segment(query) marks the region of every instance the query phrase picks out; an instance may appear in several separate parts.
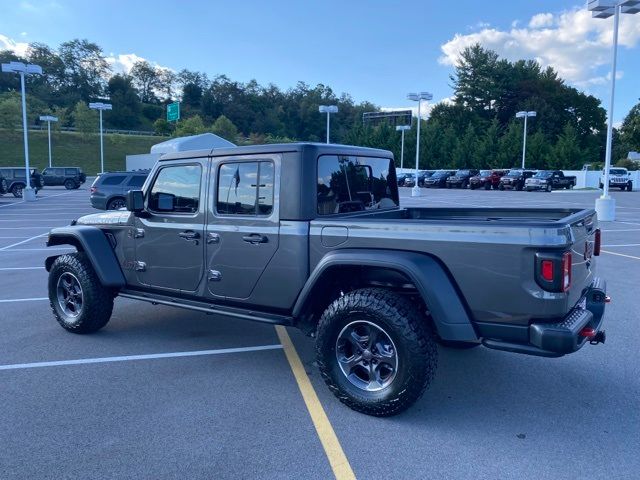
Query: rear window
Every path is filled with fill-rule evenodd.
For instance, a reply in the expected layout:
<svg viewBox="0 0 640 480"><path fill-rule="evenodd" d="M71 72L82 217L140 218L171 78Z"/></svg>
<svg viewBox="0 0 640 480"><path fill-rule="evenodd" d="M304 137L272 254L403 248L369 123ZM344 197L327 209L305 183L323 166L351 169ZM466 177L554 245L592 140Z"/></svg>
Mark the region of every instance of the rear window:
<svg viewBox="0 0 640 480"><path fill-rule="evenodd" d="M119 185L123 182L126 177L123 175L112 175L114 176L110 176L104 177L104 178L101 183L103 185Z"/></svg>
<svg viewBox="0 0 640 480"><path fill-rule="evenodd" d="M387 208L397 207L399 203L397 185L392 160L384 158L348 156L325 155L318 157L318 175L317 184L318 214L323 215Z"/></svg>
<svg viewBox="0 0 640 480"><path fill-rule="evenodd" d="M65 173L63 173L67 176L72 176L77 174L78 173L76 169L74 168L67 168L66 170L65 168Z"/></svg>
<svg viewBox="0 0 640 480"><path fill-rule="evenodd" d="M145 176L135 175L137 176L130 177L132 178L128 181L127 185L133 187L140 187L143 185L146 178Z"/></svg>

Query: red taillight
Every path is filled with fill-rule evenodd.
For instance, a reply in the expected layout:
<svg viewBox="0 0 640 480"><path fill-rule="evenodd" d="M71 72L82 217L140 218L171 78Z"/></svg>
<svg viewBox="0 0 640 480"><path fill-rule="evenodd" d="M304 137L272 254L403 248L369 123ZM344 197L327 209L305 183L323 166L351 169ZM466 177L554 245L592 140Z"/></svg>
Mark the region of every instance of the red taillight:
<svg viewBox="0 0 640 480"><path fill-rule="evenodd" d="M562 292L565 292L569 290L571 284L572 266L572 256L571 252L564 252L562 259Z"/></svg>
<svg viewBox="0 0 640 480"><path fill-rule="evenodd" d="M554 278L554 274L553 261L551 260L543 260L541 266L541 274L543 279L549 282L552 282Z"/></svg>
<svg viewBox="0 0 640 480"><path fill-rule="evenodd" d="M599 256L600 255L601 245L601 231L600 229L596 229L595 234L595 238L593 255L595 256Z"/></svg>

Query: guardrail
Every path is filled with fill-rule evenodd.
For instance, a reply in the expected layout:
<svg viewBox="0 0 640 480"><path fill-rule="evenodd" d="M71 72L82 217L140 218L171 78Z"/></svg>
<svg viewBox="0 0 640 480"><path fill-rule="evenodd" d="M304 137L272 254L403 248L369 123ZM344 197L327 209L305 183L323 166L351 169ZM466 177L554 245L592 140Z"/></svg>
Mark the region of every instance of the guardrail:
<svg viewBox="0 0 640 480"><path fill-rule="evenodd" d="M104 129L104 134L120 134L125 135L148 136L159 136L161 137L168 136L170 135L161 134L151 131L123 130L117 129ZM32 125L27 127L29 131L47 131L47 125ZM56 127L56 130L59 130L67 132L76 132L79 130L75 127ZM20 128L16 128L16 130L23 130ZM97 130L95 133L98 134Z"/></svg>

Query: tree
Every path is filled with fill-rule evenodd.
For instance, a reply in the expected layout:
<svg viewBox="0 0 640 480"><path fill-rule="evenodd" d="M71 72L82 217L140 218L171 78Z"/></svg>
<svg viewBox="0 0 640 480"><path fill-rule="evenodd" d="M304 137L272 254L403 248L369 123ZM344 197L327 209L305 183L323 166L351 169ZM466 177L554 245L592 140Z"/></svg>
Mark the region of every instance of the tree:
<svg viewBox="0 0 640 480"><path fill-rule="evenodd" d="M631 150L640 151L640 103L637 103L630 111L624 120L621 129L621 139L624 143L629 145Z"/></svg>
<svg viewBox="0 0 640 480"><path fill-rule="evenodd" d="M89 109L85 102L79 101L75 106L73 113L74 124L78 132L81 133L84 140L88 140L92 134L98 130L98 114L93 110Z"/></svg>
<svg viewBox="0 0 640 480"><path fill-rule="evenodd" d="M212 132L221 137L234 143L238 134L238 130L236 126L229 119L223 115L222 115L217 118L212 127Z"/></svg>
<svg viewBox="0 0 640 480"><path fill-rule="evenodd" d="M567 123L562 133L558 138L548 157L547 166L553 169L577 169L581 168L584 159L582 149L580 148L578 135L571 123Z"/></svg>
<svg viewBox="0 0 640 480"><path fill-rule="evenodd" d="M10 94L6 94L0 97L0 128L7 129L12 137L18 134L17 128L20 124L21 118L21 108L19 96L14 93Z"/></svg>
<svg viewBox="0 0 640 480"><path fill-rule="evenodd" d="M172 132L173 128L169 122L163 118L159 118L153 123L154 131L155 133L161 135L168 135Z"/></svg>
<svg viewBox="0 0 640 480"><path fill-rule="evenodd" d="M187 119L179 121L175 130L175 135L179 137L184 136L194 135L203 133L207 130L202 119L199 115L196 115Z"/></svg>
<svg viewBox="0 0 640 480"><path fill-rule="evenodd" d="M161 75L159 70L146 61L137 61L134 64L129 73L132 79L132 83L139 92L140 100L144 103L153 103L157 101L155 90L161 86Z"/></svg>
<svg viewBox="0 0 640 480"><path fill-rule="evenodd" d="M126 129L132 129L138 127L140 123L140 116L141 106L140 101L132 84L132 78L128 76L118 74L111 77L108 83L108 89L109 95L113 108L109 113L108 124L115 128Z"/></svg>
<svg viewBox="0 0 640 480"><path fill-rule="evenodd" d="M97 44L84 40L74 39L74 40L62 43L59 48L59 57L64 65L64 81L63 92L72 97L89 102L92 98L104 94L105 80L109 76L110 68L101 49Z"/></svg>

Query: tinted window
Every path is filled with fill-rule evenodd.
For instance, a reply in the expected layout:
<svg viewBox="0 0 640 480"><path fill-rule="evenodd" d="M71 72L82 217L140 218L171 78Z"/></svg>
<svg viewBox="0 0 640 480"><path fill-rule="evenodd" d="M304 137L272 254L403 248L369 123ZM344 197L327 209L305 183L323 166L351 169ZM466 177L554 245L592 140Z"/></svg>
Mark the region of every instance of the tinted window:
<svg viewBox="0 0 640 480"><path fill-rule="evenodd" d="M73 168L67 168L66 170L65 168L65 173L63 173L67 176L73 176L77 174L77 170Z"/></svg>
<svg viewBox="0 0 640 480"><path fill-rule="evenodd" d="M133 187L141 187L144 183L146 177L138 175L134 175L128 182L127 185Z"/></svg>
<svg viewBox="0 0 640 480"><path fill-rule="evenodd" d="M102 185L118 185L122 183L126 177L123 175L112 175L114 176L109 176L105 177L102 181Z"/></svg>
<svg viewBox="0 0 640 480"><path fill-rule="evenodd" d="M150 210L161 212L190 213L194 213L198 211L200 192L201 168L199 165L181 165L162 168L159 172L150 191L148 206Z"/></svg>
<svg viewBox="0 0 640 480"><path fill-rule="evenodd" d="M14 178L22 179L26 179L25 170L21 169L19 170L14 170Z"/></svg>
<svg viewBox="0 0 640 480"><path fill-rule="evenodd" d="M12 170L0 170L0 172L5 178L9 178L9 179L13 178L13 174Z"/></svg>
<svg viewBox="0 0 640 480"><path fill-rule="evenodd" d="M372 209L396 207L398 203L398 193L395 172L392 167L391 160L382 158L325 155L318 158L318 182L317 186L318 208L318 214L329 214L368 210Z"/></svg>
<svg viewBox="0 0 640 480"><path fill-rule="evenodd" d="M217 212L221 214L256 215L270 215L273 210L274 165L270 162L246 162L239 163L222 164L219 169L217 193Z"/></svg>

